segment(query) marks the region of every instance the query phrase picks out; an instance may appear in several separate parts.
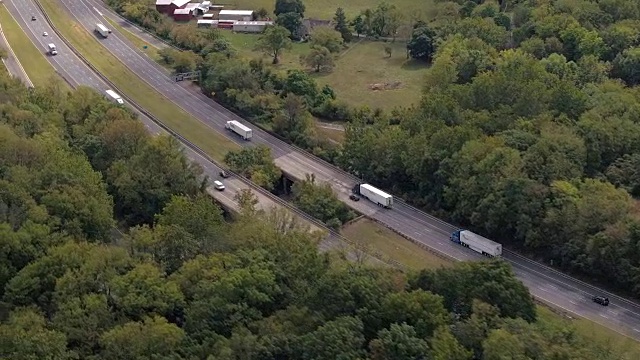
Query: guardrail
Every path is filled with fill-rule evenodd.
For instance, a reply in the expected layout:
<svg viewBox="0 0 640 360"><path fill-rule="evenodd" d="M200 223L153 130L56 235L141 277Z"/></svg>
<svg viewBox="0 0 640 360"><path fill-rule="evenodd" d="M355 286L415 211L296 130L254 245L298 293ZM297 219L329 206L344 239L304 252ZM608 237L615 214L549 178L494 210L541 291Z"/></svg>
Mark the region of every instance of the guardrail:
<svg viewBox="0 0 640 360"><path fill-rule="evenodd" d="M135 108L150 119L169 134L179 140L182 144L198 154L208 161L223 169L225 168L213 159L209 157L207 153L175 131L170 128L126 95L114 84L96 68L81 54L72 45L62 34L54 24L38 0L34 0L41 13L53 30L71 51L84 63L103 81L115 90ZM354 245L354 242L346 238L336 231L327 227L324 223L264 189L253 183L245 177L230 170L225 169L246 184L252 189L267 197L276 203L288 209L321 229L325 230L329 233L347 244ZM404 266L393 260L369 254L388 264L404 270Z"/></svg>

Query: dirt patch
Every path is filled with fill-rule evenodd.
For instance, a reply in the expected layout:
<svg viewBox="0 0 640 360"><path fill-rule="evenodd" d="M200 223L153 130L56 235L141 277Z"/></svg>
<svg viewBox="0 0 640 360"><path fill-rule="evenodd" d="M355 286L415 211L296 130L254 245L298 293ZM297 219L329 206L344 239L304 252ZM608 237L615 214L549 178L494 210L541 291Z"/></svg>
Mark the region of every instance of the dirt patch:
<svg viewBox="0 0 640 360"><path fill-rule="evenodd" d="M402 87L402 82L398 81L395 81L391 82L379 83L369 84L369 89L373 91L392 90L398 89Z"/></svg>

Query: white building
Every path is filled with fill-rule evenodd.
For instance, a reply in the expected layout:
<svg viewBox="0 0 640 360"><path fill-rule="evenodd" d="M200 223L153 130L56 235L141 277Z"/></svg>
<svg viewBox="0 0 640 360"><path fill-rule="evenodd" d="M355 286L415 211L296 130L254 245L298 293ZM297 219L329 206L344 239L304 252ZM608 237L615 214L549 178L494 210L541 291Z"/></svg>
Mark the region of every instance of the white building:
<svg viewBox="0 0 640 360"><path fill-rule="evenodd" d="M205 19L203 20L198 20L197 22L197 26L200 27L217 27L218 21L216 20L209 19Z"/></svg>
<svg viewBox="0 0 640 360"><path fill-rule="evenodd" d="M212 20L214 18L214 14L208 13L210 14L205 14L203 15L203 19L210 20Z"/></svg>
<svg viewBox="0 0 640 360"><path fill-rule="evenodd" d="M220 10L219 15L219 20L226 20L247 21L251 21L254 11L252 10Z"/></svg>
<svg viewBox="0 0 640 360"><path fill-rule="evenodd" d="M259 33L263 32L268 25L273 25L273 22L269 21L238 21L233 24L233 31L238 32L255 33Z"/></svg>

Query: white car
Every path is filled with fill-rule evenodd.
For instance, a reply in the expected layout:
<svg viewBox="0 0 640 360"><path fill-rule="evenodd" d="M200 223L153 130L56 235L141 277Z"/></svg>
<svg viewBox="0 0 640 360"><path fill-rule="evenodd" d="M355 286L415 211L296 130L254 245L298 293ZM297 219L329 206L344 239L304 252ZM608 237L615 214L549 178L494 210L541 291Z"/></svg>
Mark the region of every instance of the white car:
<svg viewBox="0 0 640 360"><path fill-rule="evenodd" d="M216 180L212 183L214 184L214 188L219 191L223 191L225 188L225 187L221 181Z"/></svg>
<svg viewBox="0 0 640 360"><path fill-rule="evenodd" d="M47 32L43 32L43 36L46 36L44 37L48 36L48 33Z"/></svg>

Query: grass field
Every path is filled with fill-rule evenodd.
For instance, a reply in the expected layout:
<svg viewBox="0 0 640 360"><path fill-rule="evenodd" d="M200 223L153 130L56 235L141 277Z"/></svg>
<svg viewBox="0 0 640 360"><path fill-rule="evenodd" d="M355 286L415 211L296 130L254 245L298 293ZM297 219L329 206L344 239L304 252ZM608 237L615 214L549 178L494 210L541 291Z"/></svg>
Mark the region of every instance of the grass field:
<svg viewBox="0 0 640 360"><path fill-rule="evenodd" d="M420 99L423 80L427 70L426 66L413 60L406 60L406 44L401 42L391 43L364 40L358 43L352 44L350 48L337 59L336 65L332 72L314 75L320 86L328 84L336 91L337 98L353 105L366 105L372 108L381 108L389 111L396 106L409 106L417 103ZM390 58L384 51L384 46L390 46L392 50Z"/></svg>
<svg viewBox="0 0 640 360"><path fill-rule="evenodd" d="M362 11L368 8L374 9L381 1L379 0L351 0L347 1L339 0L305 0L304 3L306 8L305 17L309 17L319 19L332 19L337 8L342 7L345 11L348 17L354 17ZM273 12L275 4L275 0L228 0L224 2L226 7L240 9L258 9L262 7L268 11ZM427 11L430 1L401 0L389 1L400 9L405 9L407 15L415 13L418 11Z"/></svg>
<svg viewBox="0 0 640 360"><path fill-rule="evenodd" d="M6 38L13 51L23 67L29 78L33 82L34 86L42 86L51 83L52 78L59 78L56 73L54 67L45 59L44 51L37 48L31 41L11 16L5 7L0 4L0 22ZM64 87L68 87L67 82L62 82Z"/></svg>
<svg viewBox="0 0 640 360"><path fill-rule="evenodd" d="M583 336L586 340L591 341L610 348L623 353L626 359L631 360L640 359L640 343L631 338L622 335L608 328L588 320L580 318L570 320L555 313L548 308L543 306L537 308L540 321L550 323L559 324L557 323L570 324L575 328L577 334Z"/></svg>
<svg viewBox="0 0 640 360"><path fill-rule="evenodd" d="M392 231L368 219L362 218L349 225L342 229L341 234L351 240L366 245L372 252L377 252L410 268L415 269L432 269L444 266L448 266L452 264L451 262L441 258L409 241Z"/></svg>
<svg viewBox="0 0 640 360"><path fill-rule="evenodd" d="M386 110L390 110L396 106L409 106L416 103L420 100L423 81L427 68L424 64L411 60L406 60L406 44L402 42L363 41L351 44L337 59L335 68L331 72L321 73L310 72L320 86L329 85L336 91L338 99L345 101L352 105L366 105L372 108L379 107ZM263 54L253 50L259 37L257 34L241 34L229 32L223 32L242 57L257 58L262 58L269 62L270 58ZM284 52L277 67L282 70L303 68L299 60L301 55L309 52L309 45L296 43L291 50ZM384 51L385 45L393 50L390 58Z"/></svg>
<svg viewBox="0 0 640 360"><path fill-rule="evenodd" d="M171 128L201 148L216 160L221 161L229 150L238 150L239 146L207 126L172 103L129 70L114 56L105 48L99 44L93 32L86 31L81 25L71 19L56 0L40 0L40 2L58 29L73 45L79 52L124 93Z"/></svg>

